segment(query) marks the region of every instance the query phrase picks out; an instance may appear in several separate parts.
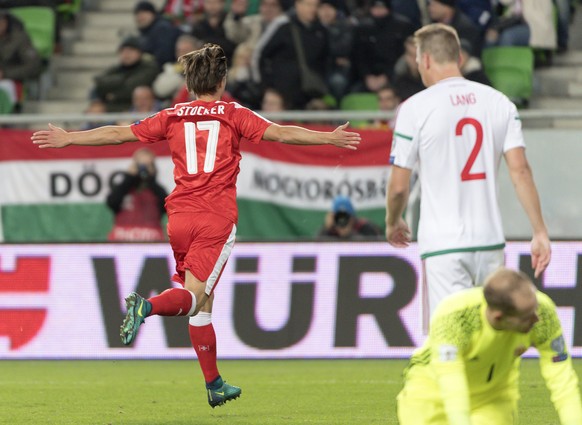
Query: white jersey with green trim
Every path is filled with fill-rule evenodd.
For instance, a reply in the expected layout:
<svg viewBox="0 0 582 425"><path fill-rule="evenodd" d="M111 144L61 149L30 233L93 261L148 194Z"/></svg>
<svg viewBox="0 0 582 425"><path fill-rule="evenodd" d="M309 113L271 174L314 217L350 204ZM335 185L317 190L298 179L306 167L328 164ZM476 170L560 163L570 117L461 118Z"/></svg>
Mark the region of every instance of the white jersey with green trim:
<svg viewBox="0 0 582 425"><path fill-rule="evenodd" d="M514 104L502 93L488 86L458 77L445 79L406 100L400 107L397 114L391 161L396 166L413 169L418 162L421 186L421 206L418 239L421 255L427 256L450 252L503 248L505 241L498 202L498 172L501 159L505 152L514 148L525 147L519 115Z"/></svg>

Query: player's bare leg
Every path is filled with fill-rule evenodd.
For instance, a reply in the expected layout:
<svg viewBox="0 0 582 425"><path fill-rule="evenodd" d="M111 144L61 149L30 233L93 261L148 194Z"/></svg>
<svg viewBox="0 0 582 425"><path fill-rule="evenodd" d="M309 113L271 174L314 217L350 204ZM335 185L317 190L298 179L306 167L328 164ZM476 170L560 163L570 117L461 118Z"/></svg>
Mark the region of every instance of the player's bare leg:
<svg viewBox="0 0 582 425"><path fill-rule="evenodd" d="M214 295L208 296L205 291L209 290L206 286L206 282L202 282L197 279L187 270L186 273L186 283L185 288L191 291L195 294L199 307L196 314L190 318L189 332L192 345L196 352L205 379L209 406L213 408L222 405L228 401L233 400L239 397L241 393L241 388L226 383L219 374L216 357L216 337L212 323L211 317Z"/></svg>

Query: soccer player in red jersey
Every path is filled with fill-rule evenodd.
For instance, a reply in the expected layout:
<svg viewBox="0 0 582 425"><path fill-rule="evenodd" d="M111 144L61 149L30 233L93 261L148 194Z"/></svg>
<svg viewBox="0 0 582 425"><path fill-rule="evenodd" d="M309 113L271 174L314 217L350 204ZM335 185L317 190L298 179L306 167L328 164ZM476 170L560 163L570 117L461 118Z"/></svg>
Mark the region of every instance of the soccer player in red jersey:
<svg viewBox="0 0 582 425"><path fill-rule="evenodd" d="M35 132L31 140L41 148L61 148L70 145L107 145L138 141L149 143L166 141L169 145L174 166L175 189L166 199L169 238L176 262L176 273L172 279L181 284L183 288L172 288L146 300L134 292L126 298L127 315L121 327L121 339L127 346L135 339L139 327L149 315L174 316L190 316L189 333L205 379L209 404L214 408L241 395L241 388L225 383L219 373L216 360L216 339L211 317L214 290L234 244L238 211L236 201L236 181L239 170L241 139L256 144L263 140L302 145L330 145L354 150L360 142L360 134L346 131L347 123L330 132L312 131L301 127L275 124L237 103L220 101L226 85L227 61L222 47L207 43L202 49L184 55L179 59L184 67L188 90L196 95L197 100L187 103L182 103L128 126L105 126L90 130L69 132L49 124L49 130Z"/></svg>

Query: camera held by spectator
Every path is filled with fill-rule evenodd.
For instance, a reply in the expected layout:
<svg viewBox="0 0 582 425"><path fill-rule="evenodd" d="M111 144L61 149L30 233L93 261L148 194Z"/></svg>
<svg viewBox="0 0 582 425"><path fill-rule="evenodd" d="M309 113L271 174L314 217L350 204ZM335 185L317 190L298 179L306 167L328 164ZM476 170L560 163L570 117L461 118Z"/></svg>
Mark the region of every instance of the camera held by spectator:
<svg viewBox="0 0 582 425"><path fill-rule="evenodd" d="M356 212L350 199L345 196L339 195L334 198L331 211L326 214L324 225L319 232L319 237L330 237L342 239L358 239L373 238L381 235L380 229L376 226L365 219L356 216Z"/></svg>
<svg viewBox="0 0 582 425"><path fill-rule="evenodd" d="M134 154L132 162L122 181L112 187L111 193L107 196L107 204L115 214L114 225L108 239L114 241L158 241L165 240L165 235L161 226L161 219L165 211L164 204L167 193L164 188L157 183L156 178L155 156L153 152L145 147L137 150Z"/></svg>

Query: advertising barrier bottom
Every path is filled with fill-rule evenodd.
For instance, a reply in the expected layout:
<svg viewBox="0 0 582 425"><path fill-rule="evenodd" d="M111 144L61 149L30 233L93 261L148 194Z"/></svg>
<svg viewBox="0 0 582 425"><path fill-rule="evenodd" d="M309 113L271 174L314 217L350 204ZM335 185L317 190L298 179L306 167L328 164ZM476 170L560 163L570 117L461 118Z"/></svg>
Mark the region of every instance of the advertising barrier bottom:
<svg viewBox="0 0 582 425"><path fill-rule="evenodd" d="M395 249L383 242L355 243L237 243L215 292L213 322L217 333L219 358L407 358L423 340L420 284L422 272L418 249L415 243L405 250ZM60 359L195 358L189 341L186 317L149 317L132 347L123 346L119 337L119 327L124 317L124 297L134 290L146 296L158 293L171 286L174 261L168 244L80 244L76 245L0 245L0 359ZM536 284L556 302L566 338L573 356L582 356L582 242L560 242L553 244L553 262ZM529 243L509 242L506 248L506 266L532 274Z"/></svg>

